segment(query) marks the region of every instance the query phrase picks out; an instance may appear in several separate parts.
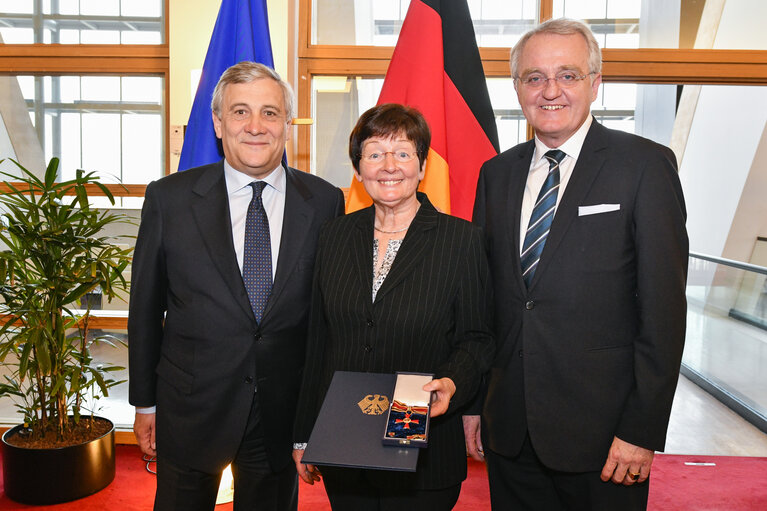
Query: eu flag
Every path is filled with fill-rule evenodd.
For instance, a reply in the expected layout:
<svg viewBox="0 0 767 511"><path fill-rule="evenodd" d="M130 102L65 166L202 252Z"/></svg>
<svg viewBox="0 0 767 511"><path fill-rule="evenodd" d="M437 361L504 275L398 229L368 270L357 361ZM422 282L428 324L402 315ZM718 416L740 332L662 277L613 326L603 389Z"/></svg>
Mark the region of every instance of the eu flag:
<svg viewBox="0 0 767 511"><path fill-rule="evenodd" d="M178 170L180 171L221 160L223 156L220 144L215 135L211 115L210 103L213 91L222 73L229 67L241 61L255 61L274 68L268 24L266 0L222 0L221 5L211 38L186 130Z"/></svg>

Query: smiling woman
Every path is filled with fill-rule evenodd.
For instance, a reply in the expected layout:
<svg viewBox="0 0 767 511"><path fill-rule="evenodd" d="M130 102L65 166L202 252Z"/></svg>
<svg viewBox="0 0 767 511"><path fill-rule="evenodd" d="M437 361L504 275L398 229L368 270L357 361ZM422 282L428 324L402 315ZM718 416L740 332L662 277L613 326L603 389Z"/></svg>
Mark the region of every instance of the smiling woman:
<svg viewBox="0 0 767 511"><path fill-rule="evenodd" d="M423 116L415 109L397 104L383 104L368 110L361 116L350 136L349 153L355 171L355 178L362 184L375 205L377 238L382 234L403 234L415 215L420 204L416 196L418 185L424 176L424 168L431 138L429 128Z"/></svg>
<svg viewBox="0 0 767 511"><path fill-rule="evenodd" d="M392 475L361 470L320 467L333 509L378 509L379 501L392 497L404 507L421 507L436 510L453 509L467 467L461 417L458 413L444 414L466 404L473 395L494 351L489 326L488 270L479 229L464 220L438 212L424 193L416 193L429 149L430 131L424 118L416 109L392 103L375 106L362 114L350 136L349 153L356 176L372 199L374 205L329 222L321 233L317 257L305 368L295 428L295 458L299 475L310 484L320 477L314 466L301 463L302 454L318 410L335 370L393 373L399 371L424 373L435 376L422 390L433 392L428 454L421 456L415 473ZM355 496L365 494L364 503Z"/></svg>

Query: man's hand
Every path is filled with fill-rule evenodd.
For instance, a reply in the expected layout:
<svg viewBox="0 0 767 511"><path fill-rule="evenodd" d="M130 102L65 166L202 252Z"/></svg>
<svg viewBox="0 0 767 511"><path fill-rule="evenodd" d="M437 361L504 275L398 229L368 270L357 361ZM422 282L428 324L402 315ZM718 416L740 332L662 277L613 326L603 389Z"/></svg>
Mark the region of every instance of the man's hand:
<svg viewBox="0 0 767 511"><path fill-rule="evenodd" d="M481 421L479 415L465 415L462 417L464 430L466 447L467 453L474 459L478 461L484 461L484 453L481 438Z"/></svg>
<svg viewBox="0 0 767 511"><path fill-rule="evenodd" d="M154 457L157 455L156 450L155 431L156 433L156 413L146 414L136 413L133 428L134 434L141 451L145 454Z"/></svg>
<svg viewBox="0 0 767 511"><path fill-rule="evenodd" d="M456 387L453 381L449 378L445 378L435 379L423 386L422 389L429 392L434 392L431 403L430 414L431 417L436 417L447 412L450 400L455 393Z"/></svg>
<svg viewBox="0 0 767 511"><path fill-rule="evenodd" d="M319 481L321 474L317 467L310 464L303 464L301 461L304 453L304 449L294 449L292 454L299 477L308 484L313 485L315 481Z"/></svg>
<svg viewBox="0 0 767 511"><path fill-rule="evenodd" d="M607 459L601 474L601 480L606 481L611 480L617 484L631 485L635 483L643 483L649 476L654 455L653 451L629 443L622 440L615 436L609 451Z"/></svg>

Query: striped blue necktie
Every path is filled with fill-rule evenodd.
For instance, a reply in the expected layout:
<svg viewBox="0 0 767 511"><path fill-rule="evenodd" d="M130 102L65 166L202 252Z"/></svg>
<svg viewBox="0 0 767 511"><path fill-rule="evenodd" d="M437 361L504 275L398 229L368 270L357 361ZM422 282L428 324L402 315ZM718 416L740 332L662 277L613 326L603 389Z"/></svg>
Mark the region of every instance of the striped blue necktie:
<svg viewBox="0 0 767 511"><path fill-rule="evenodd" d="M533 209L528 227L524 238L523 249L520 256L523 278L528 288L529 287L542 253L554 217L560 180L559 166L566 155L562 150L550 150L543 156L549 161L549 172L539 194Z"/></svg>
<svg viewBox="0 0 767 511"><path fill-rule="evenodd" d="M248 207L246 219L244 247L243 278L253 312L258 323L261 323L263 313L272 288L272 269L270 236L268 220L262 201L262 193L266 185L264 181L257 181L249 184L253 189L253 195Z"/></svg>

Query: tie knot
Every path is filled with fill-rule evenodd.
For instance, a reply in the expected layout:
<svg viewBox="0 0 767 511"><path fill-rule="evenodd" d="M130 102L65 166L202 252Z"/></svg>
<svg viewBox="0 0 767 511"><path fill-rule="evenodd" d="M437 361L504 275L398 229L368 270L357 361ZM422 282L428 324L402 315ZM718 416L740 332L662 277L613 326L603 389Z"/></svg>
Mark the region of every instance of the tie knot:
<svg viewBox="0 0 767 511"><path fill-rule="evenodd" d="M249 186L251 186L253 190L253 197L256 198L260 198L263 191L267 184L265 181L254 181L249 184Z"/></svg>
<svg viewBox="0 0 767 511"><path fill-rule="evenodd" d="M558 149L554 149L546 152L544 156L549 162L550 168L562 162L566 156L566 153Z"/></svg>

